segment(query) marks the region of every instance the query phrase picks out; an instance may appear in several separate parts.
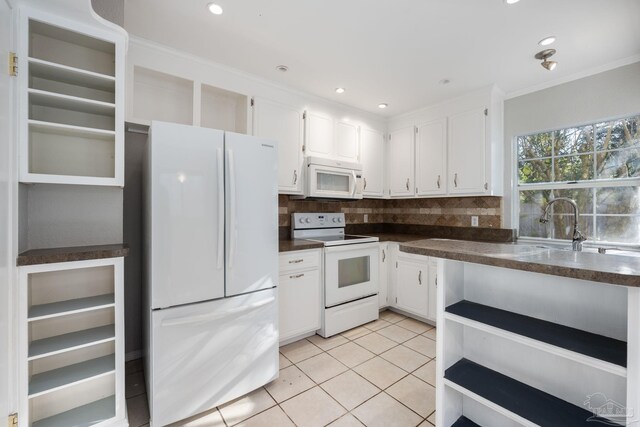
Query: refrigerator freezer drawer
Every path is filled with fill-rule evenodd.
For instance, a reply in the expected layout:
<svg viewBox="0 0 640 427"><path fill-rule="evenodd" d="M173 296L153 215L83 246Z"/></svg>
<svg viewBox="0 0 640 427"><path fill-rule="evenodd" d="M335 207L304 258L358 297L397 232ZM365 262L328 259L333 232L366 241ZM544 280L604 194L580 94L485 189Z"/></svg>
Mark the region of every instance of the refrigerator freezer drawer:
<svg viewBox="0 0 640 427"><path fill-rule="evenodd" d="M245 394L275 379L278 374L278 329L277 290L273 288L250 294L208 302L156 311L151 313L150 385L149 398L152 426L163 426L201 413Z"/></svg>

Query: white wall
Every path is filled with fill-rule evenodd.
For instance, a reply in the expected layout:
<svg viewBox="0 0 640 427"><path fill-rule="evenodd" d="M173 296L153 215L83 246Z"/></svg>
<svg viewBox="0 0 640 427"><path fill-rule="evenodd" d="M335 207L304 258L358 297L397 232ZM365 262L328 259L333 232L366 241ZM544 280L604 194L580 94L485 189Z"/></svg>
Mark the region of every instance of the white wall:
<svg viewBox="0 0 640 427"><path fill-rule="evenodd" d="M14 173L12 165L13 153L11 140L13 142L11 104L13 91L11 78L4 69L0 73L0 422L4 423L8 414L13 412L15 402L10 402L10 385L12 381L12 371L10 367L11 356L13 351L11 332L12 300L12 278L14 261L13 238L13 197L15 186ZM11 11L8 5L4 0L0 0L0 57L4 63L11 48L12 30Z"/></svg>
<svg viewBox="0 0 640 427"><path fill-rule="evenodd" d="M638 62L594 75L507 100L504 106L504 148L505 158L504 179L505 185L504 196L504 228L512 228L516 226L513 207L514 163L514 137L525 134L556 129L574 125L590 123L600 120L640 114L640 62Z"/></svg>

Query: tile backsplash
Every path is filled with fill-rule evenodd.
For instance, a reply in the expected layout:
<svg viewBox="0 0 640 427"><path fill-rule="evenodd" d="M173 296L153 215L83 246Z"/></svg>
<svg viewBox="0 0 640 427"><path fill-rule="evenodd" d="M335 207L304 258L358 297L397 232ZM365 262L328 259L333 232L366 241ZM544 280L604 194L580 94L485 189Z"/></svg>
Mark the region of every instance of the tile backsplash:
<svg viewBox="0 0 640 427"><path fill-rule="evenodd" d="M431 225L461 227L471 227L471 216L478 216L480 228L502 228L502 198L494 196L413 199L393 199L389 200L367 199L355 201L324 201L316 200L312 201L291 199L286 195L279 195L279 226L290 227L290 214L298 212L341 212L345 213L347 224L364 224L364 214L368 215L368 223L385 223Z"/></svg>

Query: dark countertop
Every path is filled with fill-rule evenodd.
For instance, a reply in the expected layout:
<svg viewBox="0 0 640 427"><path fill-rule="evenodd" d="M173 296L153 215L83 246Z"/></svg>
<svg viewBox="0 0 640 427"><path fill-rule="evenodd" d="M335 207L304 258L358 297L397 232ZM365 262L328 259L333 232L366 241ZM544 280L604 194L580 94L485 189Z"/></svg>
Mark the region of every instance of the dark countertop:
<svg viewBox="0 0 640 427"><path fill-rule="evenodd" d="M367 233L366 236L378 237L380 242L406 242L422 240L429 238L423 235L413 234L389 233Z"/></svg>
<svg viewBox="0 0 640 427"><path fill-rule="evenodd" d="M409 253L480 264L586 280L632 287L640 287L640 258L620 255L608 255L547 248L534 245L526 245L450 240L441 240L425 239L400 245L400 251Z"/></svg>
<svg viewBox="0 0 640 427"><path fill-rule="evenodd" d="M56 248L40 249L29 250L19 254L16 261L17 266L21 266L42 264L77 261L101 259L107 258L123 257L129 255L129 248L127 244L111 244L109 245L83 246Z"/></svg>
<svg viewBox="0 0 640 427"><path fill-rule="evenodd" d="M280 239L279 242L279 251L280 253L293 251L313 249L322 248L324 247L323 243L308 240L300 239Z"/></svg>

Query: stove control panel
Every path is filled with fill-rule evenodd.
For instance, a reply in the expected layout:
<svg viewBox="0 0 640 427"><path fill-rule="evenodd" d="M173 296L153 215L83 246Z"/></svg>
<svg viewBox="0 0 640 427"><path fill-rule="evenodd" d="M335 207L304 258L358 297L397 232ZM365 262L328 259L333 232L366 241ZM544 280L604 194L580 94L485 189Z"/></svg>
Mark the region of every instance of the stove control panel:
<svg viewBox="0 0 640 427"><path fill-rule="evenodd" d="M293 213L291 220L292 229L308 229L331 228L341 228L345 227L345 213Z"/></svg>

